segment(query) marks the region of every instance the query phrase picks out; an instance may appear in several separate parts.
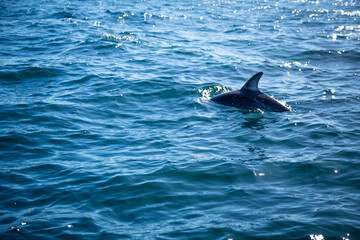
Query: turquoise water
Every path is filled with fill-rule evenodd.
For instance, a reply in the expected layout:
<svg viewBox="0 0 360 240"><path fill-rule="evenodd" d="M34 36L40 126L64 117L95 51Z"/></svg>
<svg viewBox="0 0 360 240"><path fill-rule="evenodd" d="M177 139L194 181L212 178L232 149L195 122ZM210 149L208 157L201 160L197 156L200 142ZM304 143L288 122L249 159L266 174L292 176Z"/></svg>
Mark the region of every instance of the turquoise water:
<svg viewBox="0 0 360 240"><path fill-rule="evenodd" d="M296 1L112 1L16 1L4 0L0 5L0 239L308 239L360 239L360 84L360 4L357 0L317 1L302 0ZM249 77L260 71L264 71L259 89L292 107L291 113L251 112L212 103L209 99L215 95L240 88Z"/></svg>

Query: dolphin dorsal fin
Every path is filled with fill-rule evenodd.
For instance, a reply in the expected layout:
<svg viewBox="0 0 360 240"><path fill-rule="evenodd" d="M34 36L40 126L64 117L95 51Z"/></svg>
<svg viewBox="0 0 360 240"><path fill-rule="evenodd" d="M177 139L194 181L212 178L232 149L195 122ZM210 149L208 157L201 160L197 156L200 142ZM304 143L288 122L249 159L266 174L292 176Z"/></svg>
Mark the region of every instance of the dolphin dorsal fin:
<svg viewBox="0 0 360 240"><path fill-rule="evenodd" d="M242 88L243 89L255 91L259 91L258 84L258 83L260 79L263 74L263 72L258 72L247 81Z"/></svg>

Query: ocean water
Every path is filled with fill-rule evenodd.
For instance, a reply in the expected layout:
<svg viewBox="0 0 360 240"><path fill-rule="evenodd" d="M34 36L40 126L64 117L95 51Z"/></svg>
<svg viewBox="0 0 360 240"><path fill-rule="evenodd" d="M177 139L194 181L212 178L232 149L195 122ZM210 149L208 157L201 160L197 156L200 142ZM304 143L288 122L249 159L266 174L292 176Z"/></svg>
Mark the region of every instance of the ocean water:
<svg viewBox="0 0 360 240"><path fill-rule="evenodd" d="M190 0L176 1L155 0L54 1L20 1L2 0L0 4L0 239L291 239L302 240L360 239L360 3L356 0L304 0L282 1ZM249 111L219 105L208 100L218 94L241 88L247 79L259 71L264 71L259 89L292 107L293 111L288 113Z"/></svg>

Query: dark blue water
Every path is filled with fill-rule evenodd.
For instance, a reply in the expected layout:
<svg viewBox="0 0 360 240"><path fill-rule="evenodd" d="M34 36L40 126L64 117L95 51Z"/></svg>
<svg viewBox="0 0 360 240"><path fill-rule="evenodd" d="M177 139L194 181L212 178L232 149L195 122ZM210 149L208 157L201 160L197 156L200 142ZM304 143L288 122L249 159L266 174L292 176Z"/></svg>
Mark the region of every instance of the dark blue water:
<svg viewBox="0 0 360 240"><path fill-rule="evenodd" d="M284 1L186 1L114 1L33 1L2 0L0 7L0 239L298 239L360 239L360 4L357 0L315 1L306 0ZM264 71L259 89L292 107L291 113L251 112L219 105L208 100L215 95L240 88L249 77L260 71Z"/></svg>

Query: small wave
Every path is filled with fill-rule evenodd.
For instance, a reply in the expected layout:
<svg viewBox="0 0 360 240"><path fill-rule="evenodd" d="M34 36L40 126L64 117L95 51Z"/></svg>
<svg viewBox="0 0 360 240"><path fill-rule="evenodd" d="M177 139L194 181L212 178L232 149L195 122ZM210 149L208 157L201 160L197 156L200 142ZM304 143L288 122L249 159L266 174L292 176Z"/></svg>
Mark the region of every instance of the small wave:
<svg viewBox="0 0 360 240"><path fill-rule="evenodd" d="M3 83L12 83L13 81L17 81L36 78L49 78L64 75L65 73L62 69L54 68L33 67L29 67L18 71L0 71L0 80L1 78Z"/></svg>
<svg viewBox="0 0 360 240"><path fill-rule="evenodd" d="M300 71L315 71L316 69L316 67L311 65L309 60L304 63L301 63L297 61L293 61L291 62L287 62L283 64L278 65L282 68L294 69Z"/></svg>
<svg viewBox="0 0 360 240"><path fill-rule="evenodd" d="M293 58L298 59L301 61L305 61L305 65L307 61L309 63L312 61L330 62L334 63L336 61L334 60L345 62L356 63L360 61L360 52L353 50L346 51L344 50L338 51L340 50L313 50L309 51L303 51L302 53L294 55ZM299 62L292 62L296 65L301 65L301 63ZM290 65L293 63L289 63Z"/></svg>
<svg viewBox="0 0 360 240"><path fill-rule="evenodd" d="M212 97L218 94L224 93L230 91L230 88L222 86L215 84L214 85L207 87L205 87L198 89L198 94L199 92L202 96L201 100L210 100L211 98Z"/></svg>
<svg viewBox="0 0 360 240"><path fill-rule="evenodd" d="M56 13L55 13L51 15L51 17L56 19L63 18L68 18L66 19L73 18L75 15L75 13L73 13L66 11L61 11Z"/></svg>
<svg viewBox="0 0 360 240"><path fill-rule="evenodd" d="M129 33L124 32L120 34L114 34L104 33L101 35L102 37L103 38L111 41L117 43L116 48L117 48L121 47L124 42L136 43L137 44L141 42L137 36L133 33L129 32Z"/></svg>
<svg viewBox="0 0 360 240"><path fill-rule="evenodd" d="M334 10L334 13L344 15L353 17L356 16L360 16L360 11L358 10L353 11L339 10Z"/></svg>

